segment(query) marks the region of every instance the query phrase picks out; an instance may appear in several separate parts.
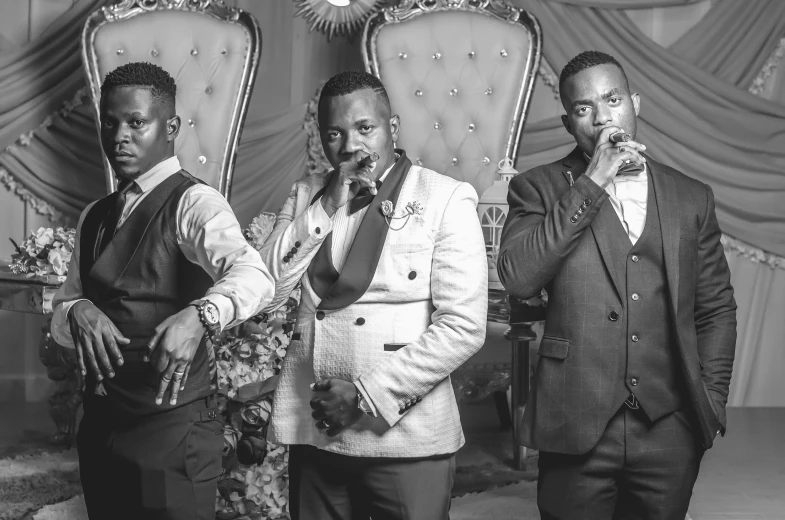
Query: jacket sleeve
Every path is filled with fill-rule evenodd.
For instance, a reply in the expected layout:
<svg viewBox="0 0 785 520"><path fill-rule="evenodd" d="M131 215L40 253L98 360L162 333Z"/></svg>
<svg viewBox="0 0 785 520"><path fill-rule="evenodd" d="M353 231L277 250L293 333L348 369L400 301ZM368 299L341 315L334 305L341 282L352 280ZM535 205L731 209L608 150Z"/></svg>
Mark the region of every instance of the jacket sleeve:
<svg viewBox="0 0 785 520"><path fill-rule="evenodd" d="M290 294L307 270L308 266L326 237L332 229L332 220L326 213L318 201L308 207L307 198L310 192L303 183L298 182L294 185L275 222L273 230L261 248L260 253L275 282L275 293L272 299L261 311L271 312L286 303ZM298 200L304 209L297 215Z"/></svg>
<svg viewBox="0 0 785 520"><path fill-rule="evenodd" d="M511 295L524 299L539 295L540 291L548 284L561 269L564 262L609 196L599 185L584 175L580 176L572 186L548 209L546 199L548 190L553 190L553 185L534 185L528 172L516 176L510 184L508 196L509 212L503 229L497 268L500 280Z"/></svg>
<svg viewBox="0 0 785 520"><path fill-rule="evenodd" d="M435 311L432 316L432 323L418 339L399 350L360 376L359 380L379 413L391 427L405 415L407 402L418 401L480 349L484 342L487 316L487 260L484 241L476 211L477 194L470 184L462 183L456 188L447 204L435 236L430 284L432 301Z"/></svg>
<svg viewBox="0 0 785 520"><path fill-rule="evenodd" d="M694 313L698 353L702 367L701 376L709 392L709 399L721 425L721 433L725 432L726 420L725 407L728 398L730 381L735 355L736 333L736 305L730 279L730 272L721 241L721 233L715 212L714 196L710 187L706 186L706 214L698 231L698 258Z"/></svg>

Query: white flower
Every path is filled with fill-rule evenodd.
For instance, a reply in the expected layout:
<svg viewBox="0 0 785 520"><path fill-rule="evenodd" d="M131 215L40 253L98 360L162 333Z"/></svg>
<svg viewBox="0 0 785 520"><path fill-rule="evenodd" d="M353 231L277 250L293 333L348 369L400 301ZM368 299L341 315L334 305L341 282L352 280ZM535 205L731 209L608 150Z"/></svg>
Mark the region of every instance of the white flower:
<svg viewBox="0 0 785 520"><path fill-rule="evenodd" d="M394 210L394 206L392 202L388 200L386 200L382 202L381 207L382 212L384 216L389 217L393 216Z"/></svg>
<svg viewBox="0 0 785 520"><path fill-rule="evenodd" d="M276 217L273 213L262 213L253 219L246 232L246 236L250 244L257 250L261 249L265 241L272 232Z"/></svg>
<svg viewBox="0 0 785 520"><path fill-rule="evenodd" d="M35 244L39 251L49 245L54 244L54 231L52 228L48 228L40 227L35 234L34 239Z"/></svg>
<svg viewBox="0 0 785 520"><path fill-rule="evenodd" d="M67 274L68 266L64 258L64 254L61 250L57 249L50 249L48 256L48 260L55 274L62 276Z"/></svg>

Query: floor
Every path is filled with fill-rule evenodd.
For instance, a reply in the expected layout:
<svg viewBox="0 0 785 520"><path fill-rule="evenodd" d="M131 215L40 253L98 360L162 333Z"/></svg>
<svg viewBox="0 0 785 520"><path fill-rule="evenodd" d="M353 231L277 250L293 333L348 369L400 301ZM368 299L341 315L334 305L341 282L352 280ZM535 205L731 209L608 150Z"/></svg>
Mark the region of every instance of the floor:
<svg viewBox="0 0 785 520"><path fill-rule="evenodd" d="M779 408L733 408L728 410L728 434L717 440L715 447L705 455L689 512L691 520L785 520L785 407ZM536 485L533 481L515 484L457 498L453 502L451 520L491 519L496 520L526 520L538 518L536 507ZM511 440L509 433L500 431L493 402L487 399L479 404L461 404L462 418L469 443L458 455L458 465L480 464L495 458L502 458L509 463ZM0 456L11 455L15 447L38 442L52 430L46 404L0 404ZM79 510L78 504L66 504L39 514L36 518L70 518L62 509Z"/></svg>

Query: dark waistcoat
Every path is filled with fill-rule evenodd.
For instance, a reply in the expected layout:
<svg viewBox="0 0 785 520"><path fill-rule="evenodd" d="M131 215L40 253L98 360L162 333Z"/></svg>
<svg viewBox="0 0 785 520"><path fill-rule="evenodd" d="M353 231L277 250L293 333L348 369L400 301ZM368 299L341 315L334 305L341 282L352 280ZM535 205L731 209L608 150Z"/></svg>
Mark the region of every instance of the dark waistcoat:
<svg viewBox="0 0 785 520"><path fill-rule="evenodd" d="M121 417L141 416L171 408L168 389L161 406L154 404L159 377L151 365L141 359L158 324L183 309L192 301L203 297L214 281L200 266L189 262L182 253L177 242L176 218L179 201L188 188L202 182L181 170L158 185L140 202L100 255L95 259L96 245L108 217L115 205L117 191L98 201L87 214L81 227L80 252L80 273L85 296L103 312L132 343L121 347L125 365L115 368L115 378L103 380L107 400ZM203 341L193 361L185 389L179 393L177 407L212 394L212 357ZM86 391L91 393L95 383L88 378Z"/></svg>
<svg viewBox="0 0 785 520"><path fill-rule="evenodd" d="M654 421L666 414L681 408L680 374L675 355L674 323L669 308L669 297L664 260L663 246L659 215L652 181L650 175L648 181L647 212L643 233L633 246L619 220L617 230L612 231L615 247L612 254L616 255L614 266L626 266L618 275L623 288L625 301L624 310L627 332L624 345L626 363L622 363L617 382L616 397L619 407L631 392L636 396L649 419Z"/></svg>

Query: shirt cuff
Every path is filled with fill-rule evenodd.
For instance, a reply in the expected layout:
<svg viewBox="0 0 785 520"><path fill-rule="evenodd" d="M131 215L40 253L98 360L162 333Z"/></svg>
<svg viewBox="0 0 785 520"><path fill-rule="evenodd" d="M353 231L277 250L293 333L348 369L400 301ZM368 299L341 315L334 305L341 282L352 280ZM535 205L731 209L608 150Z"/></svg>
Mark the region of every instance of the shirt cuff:
<svg viewBox="0 0 785 520"><path fill-rule="evenodd" d="M365 390L363 384L358 380L353 382L357 389L358 393L362 395L366 402L370 406L372 413L373 417L379 417L377 410L373 402L370 397Z"/></svg>
<svg viewBox="0 0 785 520"><path fill-rule="evenodd" d="M321 204L320 199L319 199L308 208L308 231L310 236L322 237L329 233L332 229L333 221L333 217L328 216Z"/></svg>
<svg viewBox="0 0 785 520"><path fill-rule="evenodd" d="M234 304L230 298L222 294L214 293L208 293L203 299L211 302L217 307L218 311L220 330L222 330L235 319L235 309ZM196 300L194 303L200 300Z"/></svg>

